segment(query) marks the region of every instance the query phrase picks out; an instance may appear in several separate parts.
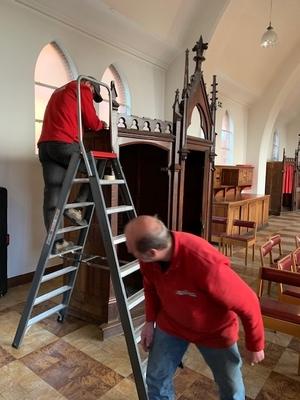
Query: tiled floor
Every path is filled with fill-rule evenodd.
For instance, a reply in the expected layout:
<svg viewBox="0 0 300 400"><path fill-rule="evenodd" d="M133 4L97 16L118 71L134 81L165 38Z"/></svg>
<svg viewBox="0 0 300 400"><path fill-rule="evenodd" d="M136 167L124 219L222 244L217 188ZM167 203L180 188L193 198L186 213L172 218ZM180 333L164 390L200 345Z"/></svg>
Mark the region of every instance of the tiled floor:
<svg viewBox="0 0 300 400"><path fill-rule="evenodd" d="M73 317L68 317L63 324L57 323L54 316L32 327L26 336L20 349L13 349L11 345L28 290L28 286L20 286L10 290L0 301L0 400L57 400L61 399L76 400L137 400L134 382L131 377L131 370L123 337L119 336L100 342L97 327L86 323ZM254 367L244 364L243 369L248 399L265 400L295 400L300 398L300 378L297 374L298 355L300 351L300 340L287 335L267 331L266 336L266 358L264 362ZM199 355L194 346L190 346L184 360L184 369L178 371L175 380L177 400L219 399L214 385L210 371ZM263 242L269 235L277 232L282 235L284 250L291 251L295 248L294 235L300 231L300 213L294 212L271 218L269 226L258 233L258 245ZM246 268L243 264L243 251L237 251L232 258L233 267L248 284L256 289L259 260L257 251L254 263L250 262ZM244 351L243 338L241 337L240 348L242 355Z"/></svg>

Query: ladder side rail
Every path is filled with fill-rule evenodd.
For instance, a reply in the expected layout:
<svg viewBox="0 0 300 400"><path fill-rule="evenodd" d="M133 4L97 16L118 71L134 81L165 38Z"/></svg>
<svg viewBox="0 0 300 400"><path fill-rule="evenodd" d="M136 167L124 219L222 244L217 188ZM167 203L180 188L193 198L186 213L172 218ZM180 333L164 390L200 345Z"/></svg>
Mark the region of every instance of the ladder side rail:
<svg viewBox="0 0 300 400"><path fill-rule="evenodd" d="M99 223L99 227L103 238L111 238L111 240L104 240L104 246L109 263L111 276L113 284L121 321L127 345L138 394L140 400L147 400L148 398L145 386L143 374L141 366L141 361L139 352L135 338L133 333L134 329L131 316L126 303L126 298L127 298L124 286L119 270L119 265L117 262L118 259L115 248L112 242L112 233L110 227L110 223L106 211L104 195L97 176L95 178L91 176L91 187L95 204L95 208ZM95 161L92 158L91 163L91 168L96 171Z"/></svg>
<svg viewBox="0 0 300 400"><path fill-rule="evenodd" d="M80 153L73 155L70 161L63 184L58 203L52 223L43 246L42 250L28 295L24 309L12 344L14 348L18 348L26 332L28 321L33 309L34 305L33 299L36 297L46 268L46 264L55 240L55 235L59 228L59 226L63 213L63 209L71 189L71 184L76 174L80 161Z"/></svg>

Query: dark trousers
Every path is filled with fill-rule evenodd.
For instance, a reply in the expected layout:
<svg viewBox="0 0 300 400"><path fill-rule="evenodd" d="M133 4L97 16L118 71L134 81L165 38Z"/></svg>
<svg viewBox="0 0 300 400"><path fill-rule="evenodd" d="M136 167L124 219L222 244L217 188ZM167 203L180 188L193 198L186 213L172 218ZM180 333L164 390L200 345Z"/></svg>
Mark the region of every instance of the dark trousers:
<svg viewBox="0 0 300 400"><path fill-rule="evenodd" d="M59 196L61 191L64 178L71 158L74 153L80 153L80 148L78 143L50 142L44 142L39 144L39 159L42 165L44 182L44 199L43 208L44 222L47 232L51 225L58 202ZM81 184L76 200L76 202L83 202L87 200L89 195L89 184ZM83 162L79 169L82 171L86 171Z"/></svg>

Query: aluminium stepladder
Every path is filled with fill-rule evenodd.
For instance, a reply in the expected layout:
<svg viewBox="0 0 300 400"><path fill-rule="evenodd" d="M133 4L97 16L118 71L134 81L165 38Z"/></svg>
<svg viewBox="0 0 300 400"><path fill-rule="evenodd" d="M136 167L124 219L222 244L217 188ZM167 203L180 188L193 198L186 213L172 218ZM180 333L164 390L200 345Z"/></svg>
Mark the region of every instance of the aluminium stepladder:
<svg viewBox="0 0 300 400"><path fill-rule="evenodd" d="M126 341L139 399L148 400L144 377L145 361L142 362L138 346L142 326L134 327L131 311L144 300L144 294L142 289L130 296L126 294L126 290L123 279L139 269L139 264L137 260L125 263L118 259L117 246L126 242L125 235L121 233L113 233L111 216L115 215L126 214L127 220L134 218L136 213L124 174L117 155L112 152L86 152L82 139L82 129L81 115L79 111L79 131L81 154L74 154L71 159L66 174L55 214L41 253L28 296L16 333L12 346L18 348L22 341L27 329L36 323L58 312L58 321L64 320L69 304L80 264L85 256L84 249L94 211L97 217L117 302L120 317ZM69 208L81 208L85 207L85 224L61 228L64 215L64 211ZM66 232L77 232L78 236L75 245L58 255L52 253L53 246L56 239ZM92 200L81 203L67 203L72 187L77 184L89 184ZM64 257L68 252L73 254L73 264L66 267L62 266L58 271L47 273L46 269L50 259L59 256ZM104 191L107 186L114 186L118 193L118 205L113 207L107 206ZM33 316L34 307L59 296L63 297L60 303L38 314ZM39 293L43 284L59 277L64 277L64 284L53 290L46 292ZM84 162L88 178L78 178L77 173L82 162ZM80 99L80 80L86 78L93 81L90 77L79 76L78 81L78 110L81 110ZM113 180L103 179L108 165L114 176ZM95 81L107 89L110 97L110 112L112 105L111 94L108 85Z"/></svg>

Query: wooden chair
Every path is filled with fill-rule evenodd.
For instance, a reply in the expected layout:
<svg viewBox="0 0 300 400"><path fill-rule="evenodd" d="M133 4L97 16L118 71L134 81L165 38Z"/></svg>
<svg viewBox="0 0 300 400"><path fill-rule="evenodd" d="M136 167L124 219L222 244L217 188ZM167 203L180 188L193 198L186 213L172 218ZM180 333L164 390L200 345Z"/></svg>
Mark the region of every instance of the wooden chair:
<svg viewBox="0 0 300 400"><path fill-rule="evenodd" d="M263 267L267 266L268 267L274 268L276 267L277 269L277 263L274 263L273 258L272 251L273 247L273 243L270 239L265 242L265 243L261 245L259 249L260 253L261 266ZM267 258L267 262L266 260Z"/></svg>
<svg viewBox="0 0 300 400"><path fill-rule="evenodd" d="M293 264L293 268L294 272L296 272L300 273L300 247L297 247L296 250L293 251L292 256Z"/></svg>
<svg viewBox="0 0 300 400"><path fill-rule="evenodd" d="M273 249L272 250L272 254L274 262L275 262L281 258L283 256L282 247L281 242L282 244L282 239L280 234L275 234L268 239L271 240ZM274 249L276 250L277 256L275 254Z"/></svg>
<svg viewBox="0 0 300 400"><path fill-rule="evenodd" d="M289 285L300 288L300 274L283 270L264 267L260 267L260 279L258 292L263 320L265 328L281 332L300 338L300 305L283 303L279 300L264 296L264 282L276 282L280 284ZM298 375L300 375L300 355L299 353L298 371Z"/></svg>
<svg viewBox="0 0 300 400"><path fill-rule="evenodd" d="M252 259L254 262L254 254L256 239L256 222L252 221L247 221L235 219L232 224L231 234L228 233L221 235L221 245L224 253L227 255L229 246L230 250L230 255L232 255L232 245L239 245L245 247L245 264L247 267L248 255L248 248L252 246Z"/></svg>
<svg viewBox="0 0 300 400"><path fill-rule="evenodd" d="M300 288L294 286L281 284L280 282L279 287L279 300L290 304L296 304L300 305ZM293 254L291 253L283 258L279 261L278 262L278 269L291 272L295 272L294 269L294 265Z"/></svg>
<svg viewBox="0 0 300 400"><path fill-rule="evenodd" d="M278 268L277 262L274 262L273 257L272 251L273 249L273 243L270 239L260 246L260 253L261 267ZM268 294L270 294L271 290L271 282L269 282L268 285Z"/></svg>
<svg viewBox="0 0 300 400"><path fill-rule="evenodd" d="M217 243L218 243L218 248L220 252L221 248L221 235L225 232L227 231L227 221L228 221L227 217L219 216L212 216L212 223L215 224L219 225L219 227L223 230L221 231L220 229L219 233L217 228L217 230L212 232L211 239L212 242Z"/></svg>
<svg viewBox="0 0 300 400"><path fill-rule="evenodd" d="M295 236L296 248L300 247L300 234L298 234Z"/></svg>

